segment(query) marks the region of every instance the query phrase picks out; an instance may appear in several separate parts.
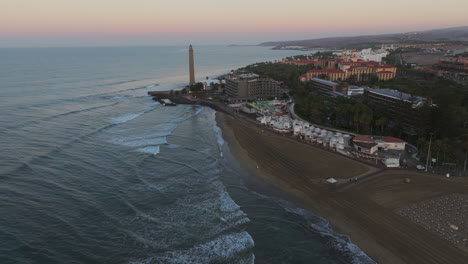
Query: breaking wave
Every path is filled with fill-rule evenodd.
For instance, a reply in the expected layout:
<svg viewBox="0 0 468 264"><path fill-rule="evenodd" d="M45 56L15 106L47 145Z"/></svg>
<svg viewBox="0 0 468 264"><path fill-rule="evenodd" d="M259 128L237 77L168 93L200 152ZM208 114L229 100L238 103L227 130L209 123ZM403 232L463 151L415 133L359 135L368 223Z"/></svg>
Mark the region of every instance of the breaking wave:
<svg viewBox="0 0 468 264"><path fill-rule="evenodd" d="M375 264L375 262L360 249L357 245L353 244L348 236L340 234L334 231L327 220L304 209L295 207L292 203L279 199L276 202L286 211L290 213L298 215L305 219L311 228L317 232L321 236L325 238L329 238L333 241L331 244L335 249L341 252L346 255L351 259L353 264Z"/></svg>
<svg viewBox="0 0 468 264"><path fill-rule="evenodd" d="M111 119L111 123L116 124L120 124L125 123L138 117L145 113L143 112L139 112L141 113L128 114L117 117Z"/></svg>
<svg viewBox="0 0 468 264"><path fill-rule="evenodd" d="M215 263L254 264L255 256L248 251L254 246L253 240L246 231L242 232L226 234L204 243L199 244L187 249L178 250L166 252L158 256L143 260L133 261L128 262L131 264L148 264L159 263L182 264Z"/></svg>
<svg viewBox="0 0 468 264"><path fill-rule="evenodd" d="M147 146L149 147L141 148L140 148L135 151L145 153L153 155L157 155L160 151L160 147L158 146Z"/></svg>

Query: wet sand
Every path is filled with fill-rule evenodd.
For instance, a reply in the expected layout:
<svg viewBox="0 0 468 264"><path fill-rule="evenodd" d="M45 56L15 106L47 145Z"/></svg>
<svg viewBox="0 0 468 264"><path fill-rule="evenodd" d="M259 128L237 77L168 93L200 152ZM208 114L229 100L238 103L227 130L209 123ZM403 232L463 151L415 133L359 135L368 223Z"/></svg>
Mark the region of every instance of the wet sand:
<svg viewBox="0 0 468 264"><path fill-rule="evenodd" d="M468 180L447 179L440 177L396 170L388 170L338 191L322 181L330 177L345 179L362 176L376 172L378 168L315 147L298 142L290 138L278 135L262 128L248 121L217 112L217 124L222 130L224 139L228 142L231 151L243 167L249 171L260 180L285 192L301 206L329 220L336 231L350 236L351 240L372 258L379 263L468 263L468 251L456 246L396 213L396 209L407 204L451 193L466 193L468 189ZM410 184L402 183L407 176L413 180Z"/></svg>

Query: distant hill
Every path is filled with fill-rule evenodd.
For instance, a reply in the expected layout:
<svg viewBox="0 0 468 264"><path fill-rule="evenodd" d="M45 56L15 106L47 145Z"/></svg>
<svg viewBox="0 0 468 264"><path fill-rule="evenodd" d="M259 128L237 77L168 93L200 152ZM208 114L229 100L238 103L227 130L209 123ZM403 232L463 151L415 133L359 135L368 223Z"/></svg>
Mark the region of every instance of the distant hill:
<svg viewBox="0 0 468 264"><path fill-rule="evenodd" d="M273 46L277 49L286 48L290 46L309 48L327 48L331 49L352 48L363 48L367 46L385 43L420 42L447 41L468 41L468 26L464 26L462 27L457 27L424 31L417 31L413 32L389 34L375 35L369 35L346 37L334 37L314 39L305 40L283 41L264 42L258 45L265 46Z"/></svg>

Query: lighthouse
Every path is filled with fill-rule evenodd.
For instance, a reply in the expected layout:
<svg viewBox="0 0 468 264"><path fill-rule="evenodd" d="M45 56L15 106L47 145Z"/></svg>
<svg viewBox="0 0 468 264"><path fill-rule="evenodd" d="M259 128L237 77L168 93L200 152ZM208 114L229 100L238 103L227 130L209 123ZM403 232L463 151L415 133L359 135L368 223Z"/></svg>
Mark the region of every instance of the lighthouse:
<svg viewBox="0 0 468 264"><path fill-rule="evenodd" d="M190 45L189 48L189 85L191 86L195 84L195 79L194 62L194 58L192 45Z"/></svg>

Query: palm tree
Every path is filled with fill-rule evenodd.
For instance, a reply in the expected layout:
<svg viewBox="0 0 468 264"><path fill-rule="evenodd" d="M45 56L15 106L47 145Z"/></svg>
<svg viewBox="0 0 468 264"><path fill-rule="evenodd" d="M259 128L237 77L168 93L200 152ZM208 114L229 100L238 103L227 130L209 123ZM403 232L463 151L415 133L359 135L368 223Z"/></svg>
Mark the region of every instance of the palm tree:
<svg viewBox="0 0 468 264"><path fill-rule="evenodd" d="M373 116L372 110L367 106L361 103L354 105L353 118L353 122L356 126L357 131L359 134L359 128L363 126L367 126L372 122Z"/></svg>
<svg viewBox="0 0 468 264"><path fill-rule="evenodd" d="M466 171L468 156L468 133L461 136L462 142L464 142L463 147L465 152L465 156L463 169L464 173Z"/></svg>
<svg viewBox="0 0 468 264"><path fill-rule="evenodd" d="M445 162L447 158L447 154L450 150L450 140L447 138L443 138L441 141L440 149L443 155L444 155L444 160L443 158L444 162Z"/></svg>
<svg viewBox="0 0 468 264"><path fill-rule="evenodd" d="M433 142L432 147L433 151L436 151L436 167L439 160L439 156L440 152L443 148L443 144L442 140L438 139Z"/></svg>
<svg viewBox="0 0 468 264"><path fill-rule="evenodd" d="M389 122L389 119L387 117L383 116L381 117L375 121L375 125L379 127L380 127L381 131L381 135L385 134L384 133L384 129Z"/></svg>

